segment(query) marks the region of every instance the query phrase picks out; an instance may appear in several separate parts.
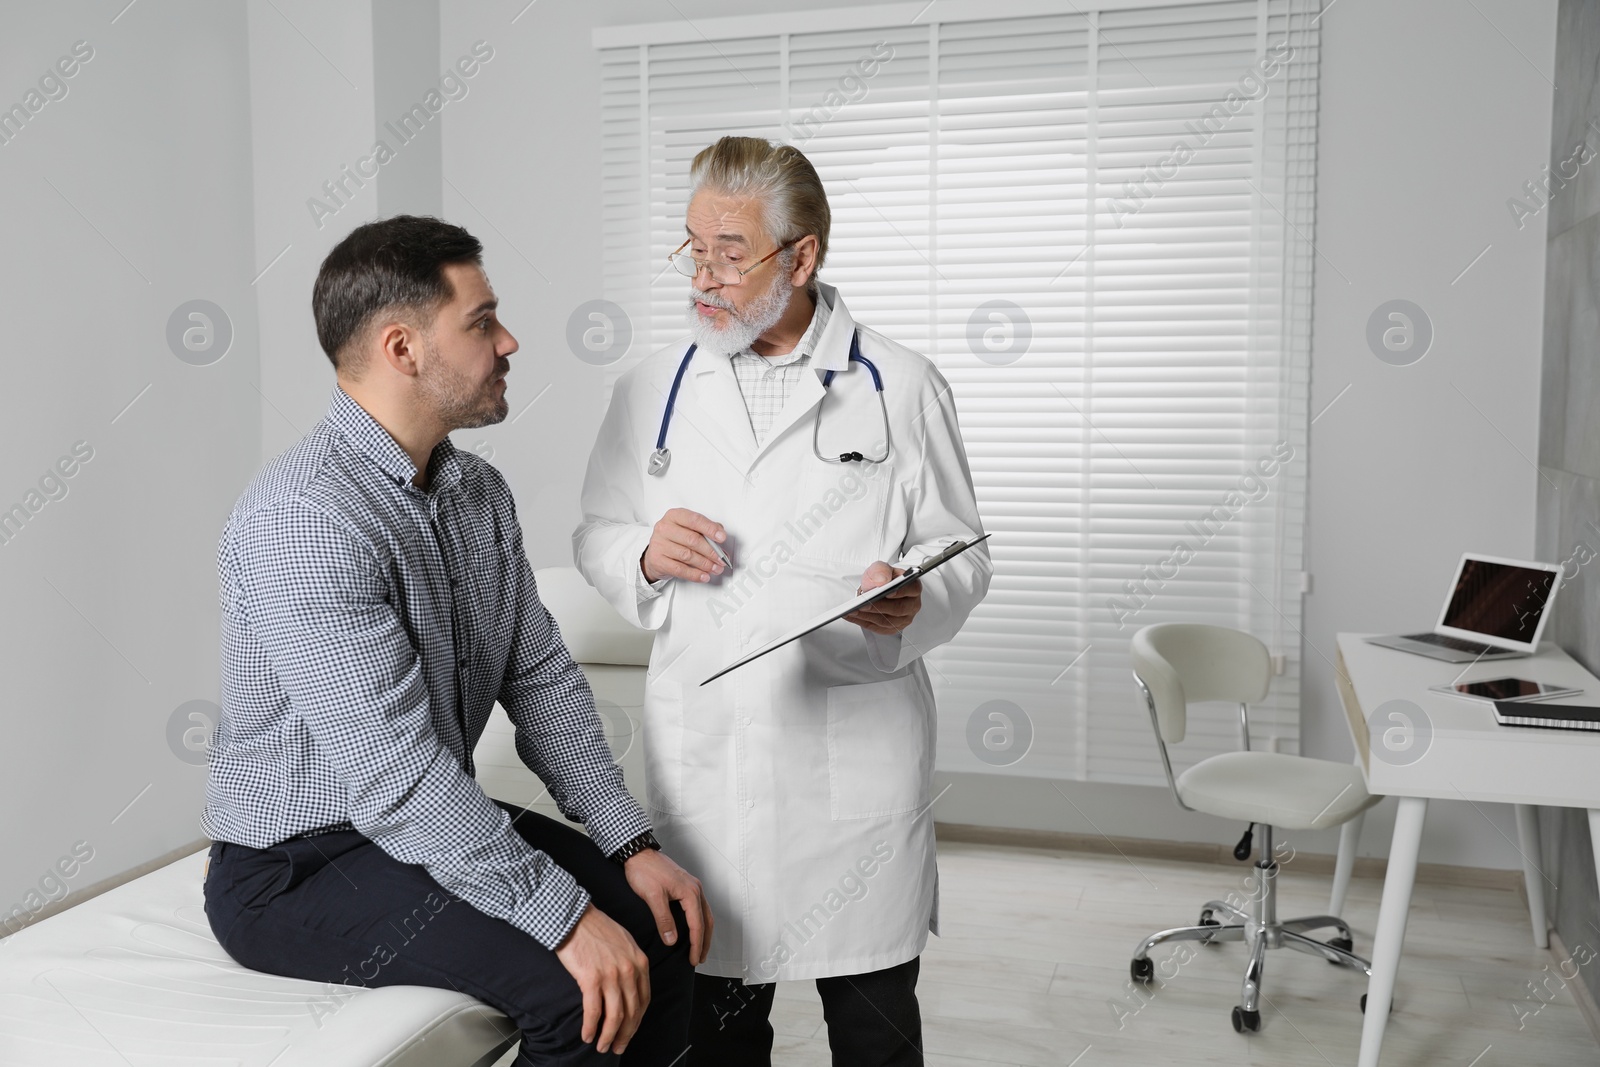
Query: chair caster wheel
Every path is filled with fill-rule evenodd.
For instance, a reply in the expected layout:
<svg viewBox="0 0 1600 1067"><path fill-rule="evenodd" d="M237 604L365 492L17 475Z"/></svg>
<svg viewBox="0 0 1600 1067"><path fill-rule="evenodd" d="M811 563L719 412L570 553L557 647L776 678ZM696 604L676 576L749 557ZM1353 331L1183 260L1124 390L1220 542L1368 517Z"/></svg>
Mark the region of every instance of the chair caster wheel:
<svg viewBox="0 0 1600 1067"><path fill-rule="evenodd" d="M1336 938L1328 940L1328 944L1332 947L1341 949L1347 952L1353 952L1353 940L1349 938ZM1329 960L1330 965L1340 965L1337 961Z"/></svg>
<svg viewBox="0 0 1600 1067"><path fill-rule="evenodd" d="M1363 1015L1365 1014L1367 1005L1367 994L1362 994L1360 1001L1360 1009ZM1392 1014L1394 1007L1393 1001L1391 999L1390 1012Z"/></svg>
<svg viewBox="0 0 1600 1067"><path fill-rule="evenodd" d="M1237 1006L1232 1011L1232 1025L1237 1033L1251 1032L1259 1032L1261 1024L1261 1017L1259 1011L1247 1011Z"/></svg>
<svg viewBox="0 0 1600 1067"><path fill-rule="evenodd" d="M1153 961L1148 958L1132 959L1130 970L1131 977L1134 981L1147 984L1153 981L1154 973Z"/></svg>
<svg viewBox="0 0 1600 1067"><path fill-rule="evenodd" d="M1197 925L1207 927L1219 927L1223 924L1214 919L1214 913L1209 909L1205 909L1200 914ZM1214 938L1207 937L1198 942L1203 945L1211 945L1216 943Z"/></svg>

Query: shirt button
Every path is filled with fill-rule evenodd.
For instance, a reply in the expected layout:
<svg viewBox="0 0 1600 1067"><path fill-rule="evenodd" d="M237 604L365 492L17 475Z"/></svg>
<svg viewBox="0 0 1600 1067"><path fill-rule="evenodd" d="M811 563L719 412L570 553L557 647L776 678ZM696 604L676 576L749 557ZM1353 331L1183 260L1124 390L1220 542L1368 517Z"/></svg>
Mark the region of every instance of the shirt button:
<svg viewBox="0 0 1600 1067"><path fill-rule="evenodd" d="M749 809L753 809L755 805L755 801L753 798L746 801L746 807Z"/></svg>
<svg viewBox="0 0 1600 1067"><path fill-rule="evenodd" d="M468 665L469 659L463 656L458 662L458 666L464 670Z"/></svg>
<svg viewBox="0 0 1600 1067"><path fill-rule="evenodd" d="M449 577L449 583L452 588L456 588L459 584L459 580L455 577Z"/></svg>

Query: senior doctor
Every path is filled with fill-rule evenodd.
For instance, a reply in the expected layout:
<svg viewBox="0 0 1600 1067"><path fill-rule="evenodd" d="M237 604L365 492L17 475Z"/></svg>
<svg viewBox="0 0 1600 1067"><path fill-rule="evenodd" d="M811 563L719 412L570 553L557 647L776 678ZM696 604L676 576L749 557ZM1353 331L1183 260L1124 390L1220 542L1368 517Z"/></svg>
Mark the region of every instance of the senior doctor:
<svg viewBox="0 0 1600 1067"><path fill-rule="evenodd" d="M919 956L938 919L932 785L936 711L923 656L955 635L987 590L992 566L981 545L884 600L704 686L699 683L736 658L947 546L982 532L951 390L931 361L856 321L837 290L815 279L827 253L831 212L812 164L797 149L753 138L724 137L692 161L685 241L673 264L690 277L690 341L659 350L620 378L589 462L574 545L578 569L628 621L656 631L643 713L648 805L665 850L699 875L719 923L706 960L697 970L688 1064L769 1064L773 1035L768 1019L776 980L816 979L836 1065L922 1064L920 1016L915 993Z"/></svg>

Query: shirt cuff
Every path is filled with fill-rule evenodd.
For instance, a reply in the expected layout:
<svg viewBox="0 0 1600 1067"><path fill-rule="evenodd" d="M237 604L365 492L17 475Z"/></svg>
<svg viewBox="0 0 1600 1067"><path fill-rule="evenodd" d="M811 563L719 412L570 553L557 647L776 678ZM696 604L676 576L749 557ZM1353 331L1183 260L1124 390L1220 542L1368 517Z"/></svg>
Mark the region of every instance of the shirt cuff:
<svg viewBox="0 0 1600 1067"><path fill-rule="evenodd" d="M510 922L553 952L569 935L581 919L591 900L590 894L576 880L574 875L547 859L537 893L523 901L510 918Z"/></svg>
<svg viewBox="0 0 1600 1067"><path fill-rule="evenodd" d="M661 596L671 578L668 576L653 582L648 581L645 576L642 567L636 557L633 568L635 592L637 603L643 603Z"/></svg>
<svg viewBox="0 0 1600 1067"><path fill-rule="evenodd" d="M866 642L869 660L875 668L882 672L892 673L901 669L900 659L902 651L903 642L901 634L881 635L862 629Z"/></svg>
<svg viewBox="0 0 1600 1067"><path fill-rule="evenodd" d="M631 795L624 793L612 807L585 821L585 826L591 839L604 855L609 856L642 833L654 831L653 825L648 815Z"/></svg>

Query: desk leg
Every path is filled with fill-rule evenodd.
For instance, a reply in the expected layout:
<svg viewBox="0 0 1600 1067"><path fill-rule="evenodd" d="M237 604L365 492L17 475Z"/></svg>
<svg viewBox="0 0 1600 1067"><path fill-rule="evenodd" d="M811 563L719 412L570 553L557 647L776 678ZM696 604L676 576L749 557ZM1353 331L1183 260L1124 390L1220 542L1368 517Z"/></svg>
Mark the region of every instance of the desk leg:
<svg viewBox="0 0 1600 1067"><path fill-rule="evenodd" d="M1353 870L1358 845L1366 813L1362 812L1342 825L1328 910L1328 915L1342 918L1345 901Z"/></svg>
<svg viewBox="0 0 1600 1067"><path fill-rule="evenodd" d="M1549 948L1543 881L1540 841L1537 820L1537 806L1525 804L1514 805L1519 837L1519 847L1522 855L1526 888L1533 931L1534 945L1539 948Z"/></svg>
<svg viewBox="0 0 1600 1067"><path fill-rule="evenodd" d="M1402 797L1399 802L1374 941L1372 962L1359 1056L1359 1067L1378 1067L1380 1052L1389 1013L1414 883L1427 804L1426 798Z"/></svg>
<svg viewBox="0 0 1600 1067"><path fill-rule="evenodd" d="M1600 877L1600 809L1588 809L1588 816L1592 849L1595 859L1597 877Z"/></svg>

